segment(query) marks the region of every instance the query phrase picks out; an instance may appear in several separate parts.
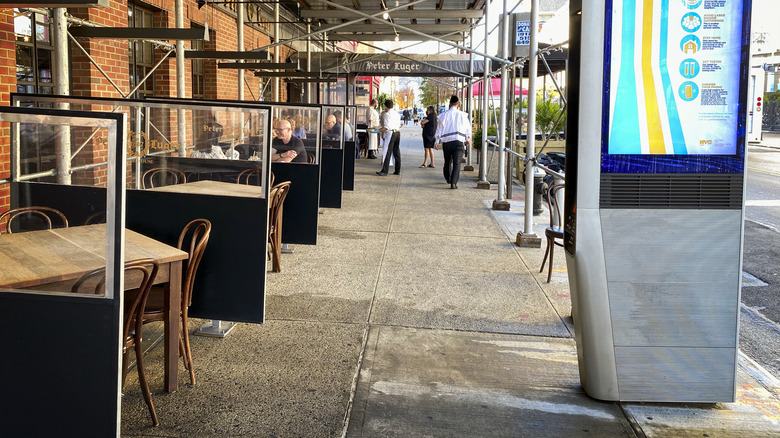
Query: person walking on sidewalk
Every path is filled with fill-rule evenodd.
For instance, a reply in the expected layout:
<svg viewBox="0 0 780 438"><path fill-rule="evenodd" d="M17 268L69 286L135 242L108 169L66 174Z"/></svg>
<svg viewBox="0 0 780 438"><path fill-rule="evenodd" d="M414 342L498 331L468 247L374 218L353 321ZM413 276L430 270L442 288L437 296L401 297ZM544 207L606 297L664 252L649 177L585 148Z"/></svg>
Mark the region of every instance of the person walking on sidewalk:
<svg viewBox="0 0 780 438"><path fill-rule="evenodd" d="M380 133L392 133L389 139L385 144L386 151L381 171L377 172L377 175L386 176L388 173L391 157L395 160L395 175L399 175L401 167L400 150L400 137L401 121L398 112L393 110L393 103L392 99L385 100L385 108L380 117L380 125L381 123Z"/></svg>
<svg viewBox="0 0 780 438"><path fill-rule="evenodd" d="M425 169L427 160L430 158L430 163L426 167L435 168L434 161L434 150L433 150L436 138L437 117L433 107L428 105L425 118L421 120L423 145L425 154L424 162L420 167Z"/></svg>
<svg viewBox="0 0 780 438"><path fill-rule="evenodd" d="M376 154L378 150L379 138L380 134L374 131L380 128L380 115L376 108L378 104L377 99L372 99L368 111L367 119L368 119L367 135L368 139L368 145L367 158L376 160L377 156Z"/></svg>
<svg viewBox="0 0 780 438"><path fill-rule="evenodd" d="M460 164L465 151L465 147L469 146L472 134L470 122L468 116L465 112L459 110L460 103L457 95L452 95L450 101L449 109L439 117L436 133L437 150L440 145L444 154L444 167L443 172L446 182L450 184L450 189L457 189L460 171Z"/></svg>

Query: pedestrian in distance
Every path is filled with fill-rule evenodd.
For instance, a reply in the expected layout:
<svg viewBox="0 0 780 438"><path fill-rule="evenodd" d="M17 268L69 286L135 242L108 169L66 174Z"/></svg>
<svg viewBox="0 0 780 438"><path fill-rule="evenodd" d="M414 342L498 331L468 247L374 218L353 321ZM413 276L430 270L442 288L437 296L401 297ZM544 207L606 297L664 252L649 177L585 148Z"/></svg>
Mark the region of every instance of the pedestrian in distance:
<svg viewBox="0 0 780 438"><path fill-rule="evenodd" d="M409 116L409 111L408 109L404 109L402 115L404 125L406 125L408 124Z"/></svg>
<svg viewBox="0 0 780 438"><path fill-rule="evenodd" d="M368 145L367 158L372 159L377 159L377 154L380 134L377 132L380 127L380 115L376 108L378 105L377 99L372 99L367 113L368 125L367 131L368 141Z"/></svg>
<svg viewBox="0 0 780 438"><path fill-rule="evenodd" d="M422 136L425 155L424 162L420 167L423 168L428 167L435 168L434 161L434 145L436 141L437 116L433 106L428 106L426 112L426 117L421 120L420 123L422 127ZM430 164L425 165L428 160L430 160Z"/></svg>
<svg viewBox="0 0 780 438"><path fill-rule="evenodd" d="M387 133L392 133L388 141L385 146L386 150L382 168L376 175L387 176L391 158L394 158L395 164L395 175L399 175L401 167L400 148L400 136L401 122L399 114L393 110L393 101L389 99L385 101L385 108L380 117L380 121L381 125L380 132Z"/></svg>
<svg viewBox="0 0 780 438"><path fill-rule="evenodd" d="M458 97L452 94L450 101L449 109L439 117L436 132L436 148L442 147L444 155L444 166L443 173L446 181L450 186L451 189L457 189L460 171L460 164L466 147L470 146L471 136L472 136L471 125L468 116L465 112L459 110L460 104Z"/></svg>

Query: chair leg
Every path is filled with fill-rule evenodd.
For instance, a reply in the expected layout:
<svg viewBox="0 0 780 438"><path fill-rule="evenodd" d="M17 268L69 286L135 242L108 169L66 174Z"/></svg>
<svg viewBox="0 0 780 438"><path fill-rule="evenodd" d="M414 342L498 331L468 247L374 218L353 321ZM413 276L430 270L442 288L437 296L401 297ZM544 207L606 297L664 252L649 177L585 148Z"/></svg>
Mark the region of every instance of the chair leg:
<svg viewBox="0 0 780 438"><path fill-rule="evenodd" d="M129 364L129 351L125 346L122 358L122 380L121 389L124 389L124 387L128 370Z"/></svg>
<svg viewBox="0 0 780 438"><path fill-rule="evenodd" d="M540 268L540 273L543 272L548 255L550 247L551 242L549 236L547 239L547 244L545 249L543 261Z"/></svg>
<svg viewBox="0 0 780 438"><path fill-rule="evenodd" d="M548 274L547 283L550 283L551 279L552 269L553 265L553 261L554 249L555 245L553 244L554 245L549 245L549 267Z"/></svg>
<svg viewBox="0 0 780 438"><path fill-rule="evenodd" d="M274 236L275 243L273 246L273 272L281 272L281 234Z"/></svg>
<svg viewBox="0 0 780 438"><path fill-rule="evenodd" d="M188 327L188 316L186 311L182 313L182 326L180 342L183 340L184 354L184 359L187 364L186 365L189 372L191 384L194 385L196 382L194 371Z"/></svg>
<svg viewBox="0 0 780 438"><path fill-rule="evenodd" d="M159 423L155 408L151 398L151 394L146 377L143 361L143 352L142 345L140 341L140 333L138 333L138 338L135 344L136 359L137 361L136 366L138 371L139 381L144 399L147 403L154 426L159 426Z"/></svg>

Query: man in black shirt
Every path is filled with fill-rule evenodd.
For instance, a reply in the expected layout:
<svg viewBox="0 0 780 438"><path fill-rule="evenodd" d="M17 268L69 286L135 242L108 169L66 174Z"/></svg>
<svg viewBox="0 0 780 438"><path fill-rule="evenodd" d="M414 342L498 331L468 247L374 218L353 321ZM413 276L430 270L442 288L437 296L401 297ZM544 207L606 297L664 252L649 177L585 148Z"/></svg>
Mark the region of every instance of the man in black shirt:
<svg viewBox="0 0 780 438"><path fill-rule="evenodd" d="M289 121L285 119L281 119L277 121L275 130L276 136L272 142L272 154L271 161L280 162L297 162L308 163L308 158L305 148L301 139L292 135L291 125Z"/></svg>

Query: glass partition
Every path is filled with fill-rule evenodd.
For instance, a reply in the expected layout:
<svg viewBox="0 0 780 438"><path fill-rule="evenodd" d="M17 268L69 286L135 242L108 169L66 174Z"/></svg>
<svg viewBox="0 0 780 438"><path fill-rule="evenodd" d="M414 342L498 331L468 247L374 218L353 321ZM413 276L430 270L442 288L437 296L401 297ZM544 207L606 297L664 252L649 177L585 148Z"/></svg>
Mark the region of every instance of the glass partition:
<svg viewBox="0 0 780 438"><path fill-rule="evenodd" d="M319 163L319 158L320 143L323 139L322 130L322 110L320 106L308 106L277 104L272 104L273 112L273 136L271 142L271 162L289 162L307 164Z"/></svg>
<svg viewBox="0 0 780 438"><path fill-rule="evenodd" d="M342 149L344 140L345 116L345 106L329 106L325 105L323 109L322 142L322 148Z"/></svg>
<svg viewBox="0 0 780 438"><path fill-rule="evenodd" d="M11 179L3 181L0 188L10 188L10 202L0 212L0 256L3 260L0 287L4 291L23 291L33 293L113 299L123 276L120 267L122 252L123 221L115 214L124 207L120 204L124 174L116 170L124 155L126 116L119 114L65 111L46 109L2 108L0 115L3 138L10 140L12 168ZM83 157L100 149L103 163L100 167L91 166ZM64 189L74 183L81 185L74 192ZM68 172L57 171L65 167L69 168Z"/></svg>
<svg viewBox="0 0 780 438"><path fill-rule="evenodd" d="M348 106L345 108L344 129L344 141L356 141L357 115L357 107L353 106Z"/></svg>
<svg viewBox="0 0 780 438"><path fill-rule="evenodd" d="M233 183L248 177L250 184L263 186L268 164L267 154L270 138L270 111L268 107L202 103L165 102L141 100L124 100L17 94L11 97L15 106L34 107L55 105L77 111L108 111L127 114L130 127L127 140L127 188L150 189L168 185L190 183L205 180ZM74 138L72 149L74 178L71 183L79 185L99 181L98 169L106 165L105 156L101 152L101 138L93 131ZM27 161L23 165L40 173L43 179L54 174L48 145L35 145L42 159L34 163ZM268 189L263 187L262 196L267 196ZM78 169L85 169L76 175Z"/></svg>

